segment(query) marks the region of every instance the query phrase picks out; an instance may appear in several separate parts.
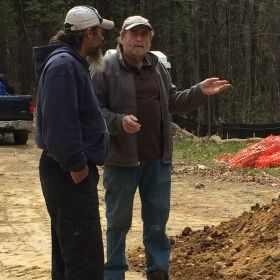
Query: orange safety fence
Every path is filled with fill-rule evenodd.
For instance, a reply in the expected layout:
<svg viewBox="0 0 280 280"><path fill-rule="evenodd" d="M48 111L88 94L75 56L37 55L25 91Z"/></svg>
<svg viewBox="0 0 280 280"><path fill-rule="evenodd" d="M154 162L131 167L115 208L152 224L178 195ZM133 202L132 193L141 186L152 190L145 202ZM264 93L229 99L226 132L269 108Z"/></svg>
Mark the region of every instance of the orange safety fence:
<svg viewBox="0 0 280 280"><path fill-rule="evenodd" d="M217 161L225 163L232 167L261 167L280 166L280 136L270 136L257 143L252 144L238 152L232 155L224 155L218 158Z"/></svg>
<svg viewBox="0 0 280 280"><path fill-rule="evenodd" d="M280 151L274 154L261 156L256 160L255 166L258 167L264 168L267 167L273 167L280 166Z"/></svg>

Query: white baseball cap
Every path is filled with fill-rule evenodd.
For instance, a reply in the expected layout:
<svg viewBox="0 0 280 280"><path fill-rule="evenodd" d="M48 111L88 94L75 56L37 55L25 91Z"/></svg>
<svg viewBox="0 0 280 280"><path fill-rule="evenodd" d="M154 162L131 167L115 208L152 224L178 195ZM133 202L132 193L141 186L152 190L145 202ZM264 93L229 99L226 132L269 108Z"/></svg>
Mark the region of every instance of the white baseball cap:
<svg viewBox="0 0 280 280"><path fill-rule="evenodd" d="M104 29L112 29L114 26L114 22L106 19L103 19L95 8L91 7L83 6L76 6L69 10L67 14L65 19L64 24L70 24L71 26L70 30L74 31L79 30L83 30L90 27L97 26L98 26Z"/></svg>
<svg viewBox="0 0 280 280"><path fill-rule="evenodd" d="M153 30L153 29L150 23L149 24L149 20L141 16L129 16L124 22L122 26L122 29L128 30L136 26L141 25L147 26L149 29Z"/></svg>

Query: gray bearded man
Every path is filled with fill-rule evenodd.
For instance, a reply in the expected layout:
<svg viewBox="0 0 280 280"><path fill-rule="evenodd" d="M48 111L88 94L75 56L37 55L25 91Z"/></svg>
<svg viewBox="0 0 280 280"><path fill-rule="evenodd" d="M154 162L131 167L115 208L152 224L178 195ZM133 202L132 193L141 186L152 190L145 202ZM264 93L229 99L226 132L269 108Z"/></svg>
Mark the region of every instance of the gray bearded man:
<svg viewBox="0 0 280 280"><path fill-rule="evenodd" d="M168 279L170 248L169 240L166 234L166 225L169 216L170 204L172 149L170 113L190 112L195 109L206 100L206 96L217 94L231 86L227 81L216 78L209 78L190 88L179 92L172 83L168 72L158 58L149 51L154 31L148 20L140 16L131 16L124 21L120 34L117 52L105 58L104 72L94 72L92 81L107 123L110 135L110 149L105 161L104 178L107 225L107 262L105 266L105 280L123 280L128 267L125 252L125 244L126 236L131 226L134 195L138 186L142 205L143 239L146 255L146 267L147 279L154 280L164 280Z"/></svg>
<svg viewBox="0 0 280 280"><path fill-rule="evenodd" d="M102 236L100 221L97 187L99 177L96 165L102 165L108 149L109 136L105 122L91 83L87 59L95 63L101 61L100 53L104 29L113 29L114 23L101 17L95 8L83 6L78 6L70 9L66 16L64 26L50 41L50 45L34 48L37 72L40 78L38 90L37 105L36 142L39 148L43 150L40 160L39 171L42 189L46 204L51 220L52 250L52 280L94 280L103 280L104 268L104 260Z"/></svg>

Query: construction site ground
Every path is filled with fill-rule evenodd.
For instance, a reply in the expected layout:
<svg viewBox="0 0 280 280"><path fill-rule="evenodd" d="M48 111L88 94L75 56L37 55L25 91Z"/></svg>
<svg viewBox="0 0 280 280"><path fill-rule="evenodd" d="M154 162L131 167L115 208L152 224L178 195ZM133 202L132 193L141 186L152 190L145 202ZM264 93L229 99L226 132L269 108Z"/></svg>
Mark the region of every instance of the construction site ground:
<svg viewBox="0 0 280 280"><path fill-rule="evenodd" d="M193 166L185 162L175 160L173 169L171 211L167 229L172 247L172 252L170 266L170 280L187 280L247 279L253 280L280 279L280 210L278 197L280 193L280 184L278 178L273 178L265 174L261 177L252 175L245 172L227 169L219 170L208 168L206 163L199 166ZM29 280L33 279L44 280L50 279L50 223L41 190L38 175L38 162L41 151L35 147L33 133L25 146L14 146L12 138L7 137L0 140L1 163L0 170L0 280ZM141 207L137 194L132 227L127 239L127 250L130 267L130 271L126 275L127 280L138 280L145 279L144 269L145 263L145 255L142 243L142 224L140 215ZM102 168L100 168L101 179L99 183L100 209L104 238L106 226L104 198L104 190L102 186Z"/></svg>

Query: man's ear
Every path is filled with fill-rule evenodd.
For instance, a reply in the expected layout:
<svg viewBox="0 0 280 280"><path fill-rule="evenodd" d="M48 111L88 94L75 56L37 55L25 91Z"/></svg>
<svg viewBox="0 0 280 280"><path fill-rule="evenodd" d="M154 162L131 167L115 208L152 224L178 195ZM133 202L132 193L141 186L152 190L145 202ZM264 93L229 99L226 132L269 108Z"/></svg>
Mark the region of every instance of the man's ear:
<svg viewBox="0 0 280 280"><path fill-rule="evenodd" d="M92 29L91 28L87 28L84 33L86 35L84 36L90 37L93 33L92 34Z"/></svg>
<svg viewBox="0 0 280 280"><path fill-rule="evenodd" d="M98 32L97 27L92 27L91 30L92 35L95 36L99 33Z"/></svg>

